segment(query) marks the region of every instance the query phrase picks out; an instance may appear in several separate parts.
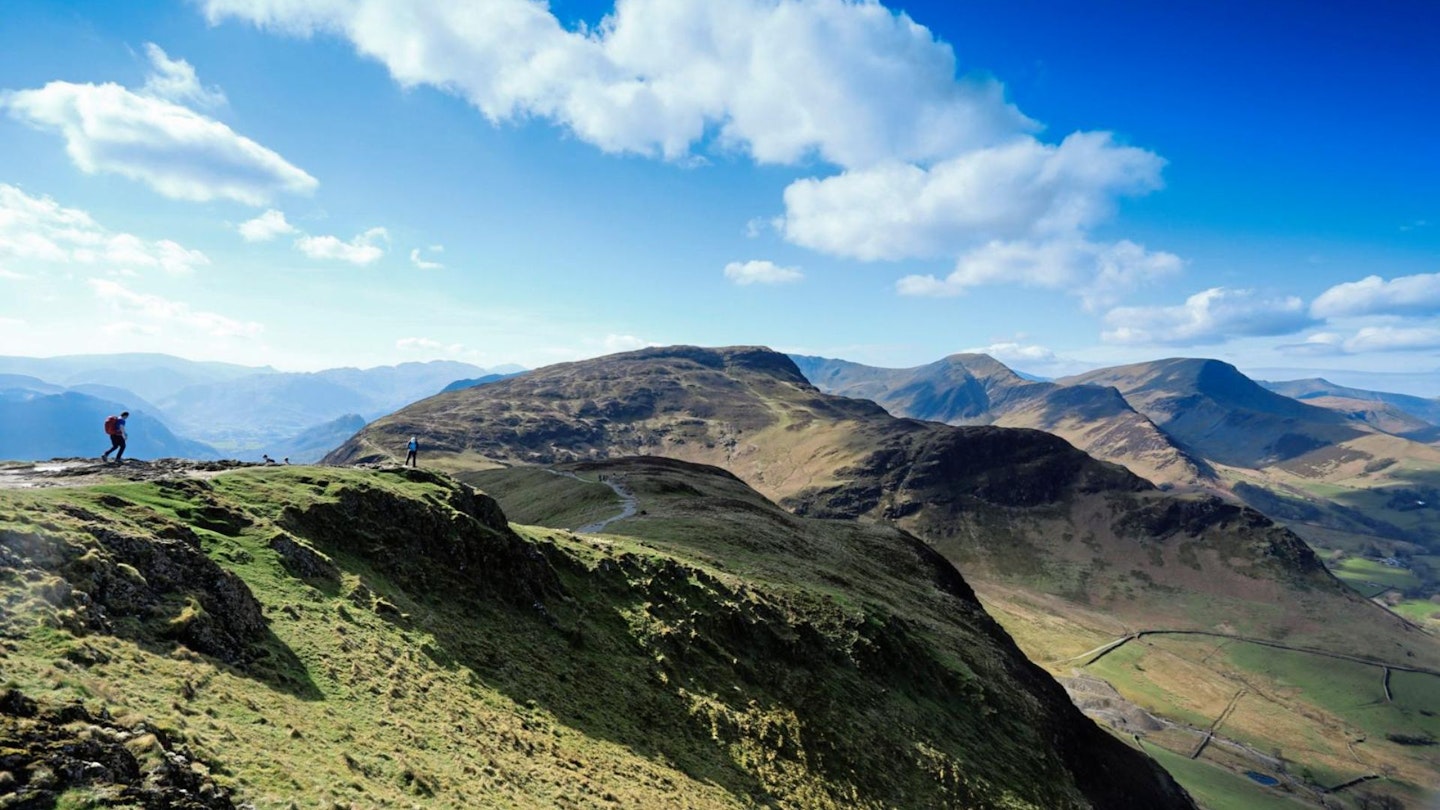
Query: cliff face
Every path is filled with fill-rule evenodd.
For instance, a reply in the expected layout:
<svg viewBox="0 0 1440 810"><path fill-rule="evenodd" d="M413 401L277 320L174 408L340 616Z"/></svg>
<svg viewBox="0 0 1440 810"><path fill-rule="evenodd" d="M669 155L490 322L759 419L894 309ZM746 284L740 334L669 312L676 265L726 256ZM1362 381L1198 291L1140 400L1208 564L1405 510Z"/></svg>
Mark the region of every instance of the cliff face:
<svg viewBox="0 0 1440 810"><path fill-rule="evenodd" d="M1054 682L1028 662L985 613L951 565L918 539L890 528L808 520L785 513L726 472L672 461L618 462L582 473L624 477L644 513L603 540L509 524L495 500L434 472L269 467L196 477L175 469L167 479L9 492L0 508L0 657L11 689L0 702L6 792L23 803L128 801L187 808L281 801L523 806L736 807L762 803L813 807L1190 807L1190 801L1159 768L1077 714Z"/></svg>

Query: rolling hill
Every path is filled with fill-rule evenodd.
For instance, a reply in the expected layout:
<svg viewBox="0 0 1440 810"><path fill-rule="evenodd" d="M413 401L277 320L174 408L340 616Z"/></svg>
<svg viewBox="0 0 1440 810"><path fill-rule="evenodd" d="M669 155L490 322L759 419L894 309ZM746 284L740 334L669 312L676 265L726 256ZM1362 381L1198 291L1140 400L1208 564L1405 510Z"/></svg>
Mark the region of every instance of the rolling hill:
<svg viewBox="0 0 1440 810"><path fill-rule="evenodd" d="M928 365L905 369L885 369L819 357L791 356L808 379L826 393L873 400L896 415L957 425L989 425L1032 428L1056 434L1097 458L1117 463L1158 485L1205 488L1213 485L1214 474L1207 464L1187 453L1146 417L1137 412L1112 387L1097 385L1063 385L1026 379L988 356L980 354L955 354Z"/></svg>

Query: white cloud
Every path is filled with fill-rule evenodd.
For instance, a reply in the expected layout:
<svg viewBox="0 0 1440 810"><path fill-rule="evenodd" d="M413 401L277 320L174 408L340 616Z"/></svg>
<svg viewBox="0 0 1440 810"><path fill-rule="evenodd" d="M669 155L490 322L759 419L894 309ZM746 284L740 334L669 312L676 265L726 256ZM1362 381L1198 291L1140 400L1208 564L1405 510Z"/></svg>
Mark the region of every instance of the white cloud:
<svg viewBox="0 0 1440 810"><path fill-rule="evenodd" d="M606 353L615 353L635 350L661 345L629 334L608 334L598 342ZM587 339L588 344L594 342Z"/></svg>
<svg viewBox="0 0 1440 810"><path fill-rule="evenodd" d="M439 353L450 355L457 355L466 351L463 345L458 343L448 344L426 337L406 337L396 341L396 348L406 351L412 351L432 354Z"/></svg>
<svg viewBox="0 0 1440 810"><path fill-rule="evenodd" d="M404 86L428 85L465 98L494 123L535 118L551 121L606 152L637 153L687 164L705 149L740 153L759 163L800 164L817 161L842 173L796 180L784 192L784 214L769 221L788 241L823 253L866 260L963 256L990 242L1028 243L1040 251L1049 242L1086 243L1086 231L1112 215L1116 198L1158 189L1164 160L1150 151L1120 144L1107 132L1077 132L1052 145L1034 138L1040 127L1005 100L1003 87L993 79L962 75L951 47L909 17L874 2L743 0L620 0L598 27L569 30L539 0L491 0L484 4L398 0L202 0L211 23L235 19L294 35L335 34L380 63ZM1097 265L1085 287L1120 291ZM761 220L750 220L744 231L752 237L762 233Z"/></svg>
<svg viewBox="0 0 1440 810"><path fill-rule="evenodd" d="M1356 334L1345 341L1344 347L1349 353L1423 350L1440 349L1440 328L1430 327L1412 327L1375 326L1360 328Z"/></svg>
<svg viewBox="0 0 1440 810"><path fill-rule="evenodd" d="M188 304L163 298L156 295L136 292L117 282L106 279L91 279L88 283L96 296L124 315L142 319L138 321L121 321L111 325L113 331L153 335L176 328L213 337L237 337L254 338L263 330L260 324L253 322L242 322L216 313L194 310Z"/></svg>
<svg viewBox="0 0 1440 810"><path fill-rule="evenodd" d="M986 346L966 349L962 353L986 354L1006 364L1017 362L1023 363L1027 362L1052 363L1058 359L1054 352L1046 347L1033 344L1028 345L1012 341L1001 341Z"/></svg>
<svg viewBox="0 0 1440 810"><path fill-rule="evenodd" d="M1152 252L1126 239L1114 244L1097 244L1082 240L1059 240L1047 242L992 242L960 256L954 271L942 280L930 274L905 276L897 282L897 291L903 295L939 297L956 296L975 286L1006 283L1049 289L1064 289L1080 297L1087 311L1095 311L1114 304L1123 293L1154 280L1178 273L1184 264L1177 256L1166 252Z"/></svg>
<svg viewBox="0 0 1440 810"><path fill-rule="evenodd" d="M1197 293L1178 306L1126 307L1112 309L1103 317L1107 328L1101 338L1109 343L1164 345L1203 345L1219 343L1236 337L1281 335L1294 333L1311 324L1302 300L1297 297L1263 298L1251 290L1216 287Z"/></svg>
<svg viewBox="0 0 1440 810"><path fill-rule="evenodd" d="M114 83L94 84L53 81L39 89L0 92L0 106L15 119L38 129L57 132L65 139L67 153L75 166L85 173L114 173L145 183L163 195L182 200L203 201L227 199L260 206L278 192L311 193L319 182L272 151L233 131L230 127L180 104L181 100L210 106L224 101L216 90L201 87L191 67L182 60L170 60L157 46L146 47L156 71L138 93Z"/></svg>
<svg viewBox="0 0 1440 810"><path fill-rule="evenodd" d="M1159 187L1163 160L1151 152L1115 144L1108 133L1073 133L1056 147L1025 137L942 161L928 168L896 161L827 178L797 180L785 190L784 234L791 242L826 253L865 260L889 260L954 255L978 243L995 240L1070 238L1111 215L1115 195L1143 193Z"/></svg>
<svg viewBox="0 0 1440 810"><path fill-rule="evenodd" d="M311 258L343 261L358 265L368 265L380 259L386 253L383 244L388 244L388 233L384 227L374 227L358 235L348 242L344 242L337 237L329 235L300 237L296 242L296 247Z"/></svg>
<svg viewBox="0 0 1440 810"><path fill-rule="evenodd" d="M117 273L154 268L172 274L185 274L210 263L206 255L167 239L150 241L131 234L111 232L100 225L85 211L63 207L48 197L33 197L16 187L0 183L0 259L29 263L47 263L92 265Z"/></svg>
<svg viewBox="0 0 1440 810"><path fill-rule="evenodd" d="M206 0L205 7L212 23L231 17L303 36L320 30L348 38L360 53L381 62L405 86L426 84L460 95L495 122L535 117L551 120L604 150L684 159L707 136L766 163L793 163L814 154L831 163L855 167L889 159L929 161L998 141L1036 126L1004 100L1001 86L986 78L957 81L954 52L922 26L875 3L824 2L777 3L766 0L627 0L593 30L568 31L543 3L530 0L494 0L483 5L457 2L417 4L406 0L313 3L308 0Z"/></svg>
<svg viewBox="0 0 1440 810"><path fill-rule="evenodd" d="M1388 281L1377 275L1371 275L1359 281L1343 283L1330 287L1311 303L1311 313L1317 318L1332 318L1371 315L1427 315L1440 313L1440 273L1399 277Z"/></svg>
<svg viewBox="0 0 1440 810"><path fill-rule="evenodd" d="M416 267L422 270L427 270L444 269L444 264L423 259L421 255L421 249L417 248L411 250L410 257L411 263ZM433 252L442 252L444 247L437 245L429 247L429 250Z"/></svg>
<svg viewBox="0 0 1440 810"><path fill-rule="evenodd" d="M726 278L738 285L764 284L769 285L799 282L803 277L803 273L797 268L779 266L767 260L753 260L744 262L732 262L726 265L723 272Z"/></svg>
<svg viewBox="0 0 1440 810"><path fill-rule="evenodd" d="M247 242L264 242L269 241L281 235L296 233L297 229L287 221L283 212L275 209L269 209L259 216L239 224L238 231Z"/></svg>
<svg viewBox="0 0 1440 810"><path fill-rule="evenodd" d="M163 49L153 43L147 43L144 48L154 71L148 76L142 91L144 95L182 105L190 104L204 108L214 108L226 105L226 98L218 87L202 87L193 67L183 59L171 60Z"/></svg>

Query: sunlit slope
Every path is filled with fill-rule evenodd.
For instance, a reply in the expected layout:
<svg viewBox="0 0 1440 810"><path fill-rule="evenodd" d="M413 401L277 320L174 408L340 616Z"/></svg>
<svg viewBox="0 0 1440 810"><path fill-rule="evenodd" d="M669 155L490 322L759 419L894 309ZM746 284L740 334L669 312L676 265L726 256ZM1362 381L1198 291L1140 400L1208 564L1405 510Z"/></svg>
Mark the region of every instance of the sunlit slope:
<svg viewBox="0 0 1440 810"><path fill-rule="evenodd" d="M6 493L0 509L0 572L7 693L0 706L13 789L36 802L83 806L105 801L153 804L203 794L210 805L510 807L1185 807L1189 803L1151 763L1086 721L985 615L956 573L924 545L892 529L804 521L781 512L723 473L657 471L653 490L635 483L646 509L633 536L580 537L564 531L510 526L493 500L431 472L256 467L212 477ZM83 768L79 758L104 750L103 765Z"/></svg>

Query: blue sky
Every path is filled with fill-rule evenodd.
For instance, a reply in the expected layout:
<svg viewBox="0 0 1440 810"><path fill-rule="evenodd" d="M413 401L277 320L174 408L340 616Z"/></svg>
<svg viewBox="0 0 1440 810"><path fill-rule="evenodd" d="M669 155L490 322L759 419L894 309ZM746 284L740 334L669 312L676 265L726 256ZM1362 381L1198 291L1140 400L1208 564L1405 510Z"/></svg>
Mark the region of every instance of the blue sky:
<svg viewBox="0 0 1440 810"><path fill-rule="evenodd" d="M1440 395L1440 104L1440 63L1427 39L1440 23L1434 3L1388 3L1371 16L1316 3L868 3L664 0L600 3L224 0L131 3L10 0L0 17L0 352L14 355L143 350L302 369L438 358L535 366L654 343L759 344L883 365L915 365L960 350L985 350L1023 370L1053 376L1097 365L1179 355L1220 357L1271 377L1312 370L1363 383L1357 372L1392 374L1393 388Z"/></svg>

